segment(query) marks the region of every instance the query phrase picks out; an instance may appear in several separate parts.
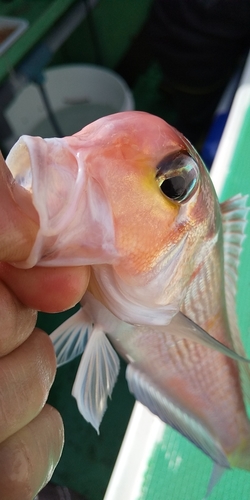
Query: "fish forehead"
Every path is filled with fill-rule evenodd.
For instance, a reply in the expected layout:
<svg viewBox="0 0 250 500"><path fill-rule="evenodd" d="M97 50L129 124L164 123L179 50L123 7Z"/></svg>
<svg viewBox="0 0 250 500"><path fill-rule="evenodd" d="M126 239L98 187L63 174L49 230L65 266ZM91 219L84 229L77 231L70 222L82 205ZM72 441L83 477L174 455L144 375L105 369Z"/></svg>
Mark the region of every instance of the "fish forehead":
<svg viewBox="0 0 250 500"><path fill-rule="evenodd" d="M177 132L174 128L159 117L143 112L133 111L131 112L124 112L111 115L101 118L90 124L72 136L81 140L83 146L97 148L99 147L108 154L108 150L112 147L112 156L119 154L119 150L123 143L123 154L129 154L130 148L134 148L147 154L157 156L161 159L163 153L167 147L169 152L179 148L182 135ZM128 147L126 152L126 143Z"/></svg>

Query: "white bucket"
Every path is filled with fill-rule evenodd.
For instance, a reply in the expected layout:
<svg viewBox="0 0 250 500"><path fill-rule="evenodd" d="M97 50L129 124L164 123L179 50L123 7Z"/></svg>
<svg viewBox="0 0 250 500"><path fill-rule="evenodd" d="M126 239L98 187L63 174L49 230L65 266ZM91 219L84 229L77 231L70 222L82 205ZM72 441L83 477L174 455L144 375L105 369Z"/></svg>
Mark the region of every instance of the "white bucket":
<svg viewBox="0 0 250 500"><path fill-rule="evenodd" d="M79 130L89 123L103 116L114 113L134 109L134 101L132 93L124 80L114 72L108 69L91 65L64 65L48 69L44 73L45 79L44 83L53 111L62 131L63 135L71 135ZM38 135L45 137L52 137L56 134L49 121L43 101L36 85L30 83L20 92L7 109L4 114L12 129L16 140L21 134Z"/></svg>

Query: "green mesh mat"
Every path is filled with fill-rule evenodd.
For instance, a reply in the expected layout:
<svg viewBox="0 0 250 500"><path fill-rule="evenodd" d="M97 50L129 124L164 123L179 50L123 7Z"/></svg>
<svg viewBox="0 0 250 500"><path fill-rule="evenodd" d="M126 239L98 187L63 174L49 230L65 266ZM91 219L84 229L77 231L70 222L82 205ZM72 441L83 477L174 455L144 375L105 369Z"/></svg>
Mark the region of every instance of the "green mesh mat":
<svg viewBox="0 0 250 500"><path fill-rule="evenodd" d="M145 474L142 489L138 500L202 500L205 495L212 468L212 461L175 431L167 426L162 441L155 446ZM250 107L245 115L244 121L231 163L230 168L221 197L222 201L238 193L250 194ZM239 324L248 356L250 355L250 226L249 224L247 230L248 236L244 242L239 274L237 301L237 308ZM210 495L209 500L250 500L250 473L237 469L226 471Z"/></svg>

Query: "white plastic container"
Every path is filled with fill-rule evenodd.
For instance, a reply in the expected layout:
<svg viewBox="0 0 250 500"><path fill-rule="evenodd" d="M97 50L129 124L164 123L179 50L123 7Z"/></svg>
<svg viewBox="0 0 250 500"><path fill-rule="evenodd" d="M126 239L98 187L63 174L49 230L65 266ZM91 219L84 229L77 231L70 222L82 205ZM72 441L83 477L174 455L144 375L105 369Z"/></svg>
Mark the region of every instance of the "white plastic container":
<svg viewBox="0 0 250 500"><path fill-rule="evenodd" d="M132 93L124 80L114 72L105 68L92 65L79 64L59 66L44 71L44 84L50 100L51 105L57 121L64 135L70 135L78 131L87 124L103 116L114 113L134 109L134 101ZM56 135L48 119L45 107L40 94L35 84L29 84L19 93L4 114L12 129L16 140L21 134L38 135L45 137L51 137Z"/></svg>

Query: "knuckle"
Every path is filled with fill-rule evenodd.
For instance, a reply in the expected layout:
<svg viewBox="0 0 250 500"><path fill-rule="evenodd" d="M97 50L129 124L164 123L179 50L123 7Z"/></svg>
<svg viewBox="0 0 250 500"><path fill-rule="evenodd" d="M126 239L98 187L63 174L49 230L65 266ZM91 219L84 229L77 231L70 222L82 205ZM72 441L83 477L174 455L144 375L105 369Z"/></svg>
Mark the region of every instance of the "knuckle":
<svg viewBox="0 0 250 500"><path fill-rule="evenodd" d="M27 447L24 441L16 436L12 438L10 438L0 445L0 465L1 469L0 482L1 500L18 500L19 498L23 500L32 500L35 493L33 490L31 482L32 474L32 464Z"/></svg>
<svg viewBox="0 0 250 500"><path fill-rule="evenodd" d="M7 438L29 422L39 413L44 406L46 402L50 388L53 382L56 370L56 364L53 346L47 334L39 330L34 330L31 336L24 343L11 353L0 360L0 442Z"/></svg>
<svg viewBox="0 0 250 500"><path fill-rule="evenodd" d="M51 407L46 405L36 418L18 432L11 436L0 444L0 496L1 500L32 500L36 495L50 479L57 464L60 457L63 443L63 426L60 415Z"/></svg>
<svg viewBox="0 0 250 500"><path fill-rule="evenodd" d="M0 311L5 312L1 316L0 354L0 357L4 356L20 345L20 344L26 340L33 330L35 326L37 315L35 311L24 306L12 293L4 283L0 282Z"/></svg>

